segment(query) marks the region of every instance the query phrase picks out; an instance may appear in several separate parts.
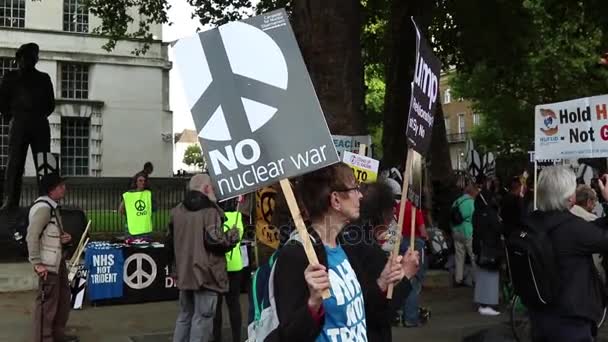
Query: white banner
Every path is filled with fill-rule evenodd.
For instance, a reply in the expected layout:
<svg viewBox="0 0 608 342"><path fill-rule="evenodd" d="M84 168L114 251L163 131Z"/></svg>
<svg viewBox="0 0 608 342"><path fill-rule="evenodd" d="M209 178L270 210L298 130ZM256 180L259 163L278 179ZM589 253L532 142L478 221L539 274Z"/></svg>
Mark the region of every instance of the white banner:
<svg viewBox="0 0 608 342"><path fill-rule="evenodd" d="M358 154L360 144L366 144L367 147L366 156L372 157L372 153L371 149L372 139L370 135L349 136L341 135L332 135L332 139L335 147L339 155L342 157L342 152L346 151Z"/></svg>
<svg viewBox="0 0 608 342"><path fill-rule="evenodd" d="M603 95L556 103L535 106L535 160L558 159L567 159L590 158L608 157L608 95Z"/></svg>
<svg viewBox="0 0 608 342"><path fill-rule="evenodd" d="M345 151L343 154L343 162L349 165L354 170L355 176L357 182L367 183L371 183L377 181L377 175L379 167L379 161L365 156L360 155Z"/></svg>
<svg viewBox="0 0 608 342"><path fill-rule="evenodd" d="M603 95L568 101L541 105L536 107L534 111L535 121L535 135L534 143L536 152L535 156L536 160L547 159L568 159L608 157L608 99L608 95Z"/></svg>

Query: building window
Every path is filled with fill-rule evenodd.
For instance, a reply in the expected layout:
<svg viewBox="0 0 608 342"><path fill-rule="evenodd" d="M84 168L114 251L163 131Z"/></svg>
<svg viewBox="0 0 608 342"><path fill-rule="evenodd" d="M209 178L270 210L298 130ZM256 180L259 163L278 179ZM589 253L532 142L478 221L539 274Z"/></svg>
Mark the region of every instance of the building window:
<svg viewBox="0 0 608 342"><path fill-rule="evenodd" d="M460 113L459 115L458 113L458 133L462 134L465 133L465 127L466 129L465 122L465 117L464 113Z"/></svg>
<svg viewBox="0 0 608 342"><path fill-rule="evenodd" d="M88 99L89 70L89 66L87 64L75 63L61 63L61 97L71 99Z"/></svg>
<svg viewBox="0 0 608 342"><path fill-rule="evenodd" d="M449 88L445 90L444 97L444 104L449 104L451 101L451 91Z"/></svg>
<svg viewBox="0 0 608 342"><path fill-rule="evenodd" d="M9 122L4 116L0 116L0 169L6 169L8 161L8 144ZM13 58L5 57L0 57L0 78L1 80L8 71L16 69L16 66L13 62Z"/></svg>
<svg viewBox="0 0 608 342"><path fill-rule="evenodd" d="M66 176L89 176L89 164L90 118L72 117L62 117L61 126L61 173Z"/></svg>
<svg viewBox="0 0 608 342"><path fill-rule="evenodd" d="M5 27L12 27L21 28L25 27L25 0L0 0L0 26Z"/></svg>
<svg viewBox="0 0 608 342"><path fill-rule="evenodd" d="M64 0L63 11L63 30L66 31L73 32L88 33L89 29L88 25L89 23L89 12L84 0Z"/></svg>
<svg viewBox="0 0 608 342"><path fill-rule="evenodd" d="M449 118L445 117L447 118L444 118L444 120L446 132L447 133L449 134L450 128L450 122Z"/></svg>
<svg viewBox="0 0 608 342"><path fill-rule="evenodd" d="M480 115L475 113L473 115L473 125L476 126L480 124Z"/></svg>

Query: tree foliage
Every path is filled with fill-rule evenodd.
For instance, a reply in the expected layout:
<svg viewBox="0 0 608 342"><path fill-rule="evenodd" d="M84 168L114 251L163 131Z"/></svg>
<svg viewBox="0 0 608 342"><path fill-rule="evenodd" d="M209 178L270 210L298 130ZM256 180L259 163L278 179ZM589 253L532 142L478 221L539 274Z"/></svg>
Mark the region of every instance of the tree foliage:
<svg viewBox="0 0 608 342"><path fill-rule="evenodd" d="M532 146L534 131L534 108L537 104L556 102L605 93L608 85L608 71L598 66L599 58L608 48L608 19L602 13L608 12L608 2L589 0L570 2L554 0L494 1L490 2L480 0L458 1L445 1L443 22L448 30L438 30L439 45L444 48L441 53L457 67L451 82L456 95L472 100L474 110L482 115L482 123L474 133L477 143L502 153L523 152Z"/></svg>
<svg viewBox="0 0 608 342"><path fill-rule="evenodd" d="M202 169L205 167L205 160L203 156L201 148L198 144L193 144L188 146L184 154L183 163L189 166L196 166Z"/></svg>
<svg viewBox="0 0 608 342"><path fill-rule="evenodd" d="M168 21L167 12L170 7L168 0L85 0L85 4L91 13L101 19L101 26L93 28L93 32L108 37L108 42L102 46L106 51L112 51L120 39L128 38L141 39L142 43L142 47L134 49L133 53L137 55L146 53L149 49L150 44L154 38L150 30L151 25L167 23ZM129 25L135 22L134 16L129 13L132 8L136 8L138 13L137 17L138 19L137 29L133 32L129 32Z"/></svg>

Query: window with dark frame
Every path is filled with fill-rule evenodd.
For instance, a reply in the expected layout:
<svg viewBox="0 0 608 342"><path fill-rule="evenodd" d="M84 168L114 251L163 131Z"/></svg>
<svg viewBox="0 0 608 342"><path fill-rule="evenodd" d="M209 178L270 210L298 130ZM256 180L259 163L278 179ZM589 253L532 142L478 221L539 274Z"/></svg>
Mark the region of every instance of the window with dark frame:
<svg viewBox="0 0 608 342"><path fill-rule="evenodd" d="M88 99L89 69L89 65L81 63L61 63L61 76L60 80L61 86L61 97L68 99Z"/></svg>
<svg viewBox="0 0 608 342"><path fill-rule="evenodd" d="M25 0L0 0L0 27L4 27L25 28Z"/></svg>
<svg viewBox="0 0 608 342"><path fill-rule="evenodd" d="M64 0L63 9L63 30L70 32L89 33L89 12L84 0Z"/></svg>
<svg viewBox="0 0 608 342"><path fill-rule="evenodd" d="M8 162L8 143L9 125L9 121L5 117L0 115L0 169L6 169ZM1 80L8 71L13 70L17 68L13 58L9 57L0 57L0 78Z"/></svg>
<svg viewBox="0 0 608 342"><path fill-rule="evenodd" d="M62 117L61 122L61 174L65 176L89 176L90 154L90 118L74 117Z"/></svg>

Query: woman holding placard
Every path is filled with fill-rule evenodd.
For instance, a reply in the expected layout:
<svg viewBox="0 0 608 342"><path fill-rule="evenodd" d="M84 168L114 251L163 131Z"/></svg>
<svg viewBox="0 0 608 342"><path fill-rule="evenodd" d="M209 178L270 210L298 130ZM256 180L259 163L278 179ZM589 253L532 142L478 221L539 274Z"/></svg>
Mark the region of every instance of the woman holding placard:
<svg viewBox="0 0 608 342"><path fill-rule="evenodd" d="M403 258L399 256L386 262L382 270L371 270L360 257L361 248L359 244L346 244L340 234L348 223L356 221L359 217L361 193L352 171L346 164L339 163L305 175L298 184L298 193L310 219L309 233L320 263L315 265L309 264L301 243L292 238L282 249L276 264L274 279L274 291L279 321L279 335L281 341L329 341L350 339L356 341L390 341L390 330L385 328L390 319L390 307L385 293L390 284L396 284L406 276L416 274L418 262L416 253L410 252ZM329 289L330 297L324 300L322 294Z"/></svg>

